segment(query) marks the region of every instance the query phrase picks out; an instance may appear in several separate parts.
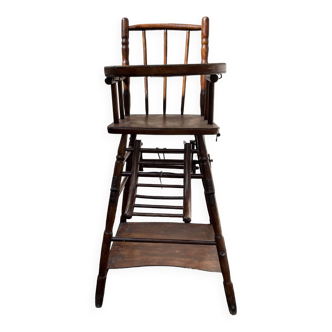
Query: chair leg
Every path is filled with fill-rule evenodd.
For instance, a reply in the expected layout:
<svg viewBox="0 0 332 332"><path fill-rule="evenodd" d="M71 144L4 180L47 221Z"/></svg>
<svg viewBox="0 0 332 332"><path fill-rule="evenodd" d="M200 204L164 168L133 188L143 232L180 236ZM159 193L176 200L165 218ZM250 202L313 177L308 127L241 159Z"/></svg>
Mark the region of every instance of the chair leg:
<svg viewBox="0 0 332 332"><path fill-rule="evenodd" d="M201 171L203 175L203 183L208 211L210 218L210 222L214 228L216 245L222 274L224 281L224 286L228 307L231 314L235 315L237 311L235 296L233 286L231 279L230 272L225 244L221 228L220 221L217 204L215 197L214 187L210 165L206 147L205 143L204 136L200 135L197 135L196 138L199 151L199 155Z"/></svg>
<svg viewBox="0 0 332 332"><path fill-rule="evenodd" d="M100 259L99 272L97 280L96 292L95 299L95 304L97 308L102 306L105 288L107 274L108 270L107 267L112 235L112 231L116 212L119 195L119 190L121 179L121 171L122 173L125 157L125 151L127 140L127 134L123 134L121 138L116 159L114 170L108 209L104 234L103 239Z"/></svg>
<svg viewBox="0 0 332 332"><path fill-rule="evenodd" d="M124 188L122 202L122 213L120 221L122 222L126 222L127 219L126 219L124 215L127 203L129 191L130 182L130 178L126 183ZM126 172L131 172L132 166L132 157L133 153L131 151L131 153L127 159L126 164ZM132 134L130 135L129 144L129 148L133 148L134 146L137 135L136 134Z"/></svg>

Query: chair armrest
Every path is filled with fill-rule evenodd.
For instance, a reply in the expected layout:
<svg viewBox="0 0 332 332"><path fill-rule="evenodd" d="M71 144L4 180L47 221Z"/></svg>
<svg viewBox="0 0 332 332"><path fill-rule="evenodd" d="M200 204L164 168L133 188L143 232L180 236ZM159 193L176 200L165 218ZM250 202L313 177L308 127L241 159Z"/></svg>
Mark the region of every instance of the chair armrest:
<svg viewBox="0 0 332 332"><path fill-rule="evenodd" d="M218 74L226 73L226 63L208 63L206 64L187 64L165 65L137 65L115 66L108 66L104 68L105 76L108 77L143 77L152 76L156 77L173 76L205 75Z"/></svg>

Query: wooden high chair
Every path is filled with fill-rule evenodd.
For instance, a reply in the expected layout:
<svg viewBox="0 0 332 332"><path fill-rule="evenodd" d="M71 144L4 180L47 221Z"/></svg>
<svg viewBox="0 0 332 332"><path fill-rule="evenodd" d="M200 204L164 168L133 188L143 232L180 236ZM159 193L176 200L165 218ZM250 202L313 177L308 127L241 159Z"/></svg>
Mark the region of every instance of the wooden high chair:
<svg viewBox="0 0 332 332"><path fill-rule="evenodd" d="M211 160L206 148L204 135L218 135L219 127L213 122L214 112L214 85L226 70L226 64L220 63L208 64L209 18L204 16L201 25L179 24L150 24L130 25L127 18L122 18L122 66L105 67L106 82L111 87L114 122L108 126L108 133L121 135L113 176L105 229L103 238L96 292L96 307L102 306L108 269L145 266L173 266L197 269L222 273L224 280L224 288L230 313L234 315L237 310L224 239L222 234L210 164ZM191 224L191 179L202 179L209 218L209 224ZM183 149L174 149L142 148L142 142L136 136L143 135L192 135L194 139L184 145ZM167 42L168 30L186 31L185 55L184 64L167 65ZM164 38L164 65L147 65L146 30L163 30ZM200 114L184 114L186 79L190 75L200 75L201 84L200 99ZM167 79L171 76L183 76L182 98L180 114L166 114L166 97ZM163 77L163 114L149 114L148 93L148 76ZM144 77L145 95L145 114L130 114L130 77ZM129 66L129 31L142 31L144 65ZM201 64L188 64L189 37L191 31L201 31ZM164 196L142 195L137 193L140 187L182 189L183 194L179 196ZM126 222L135 216L147 217L181 218L185 223L157 222ZM148 177L183 179L183 184L142 183L137 180ZM184 203L179 205L162 205L136 204L136 199L178 200ZM113 228L119 197L123 190L120 225L114 237ZM154 159L148 156L159 153L182 155L183 159ZM158 211L160 209L180 210L180 213L138 212L142 208ZM181 169L182 173L167 172L162 169ZM144 171L150 168L158 168L158 172Z"/></svg>

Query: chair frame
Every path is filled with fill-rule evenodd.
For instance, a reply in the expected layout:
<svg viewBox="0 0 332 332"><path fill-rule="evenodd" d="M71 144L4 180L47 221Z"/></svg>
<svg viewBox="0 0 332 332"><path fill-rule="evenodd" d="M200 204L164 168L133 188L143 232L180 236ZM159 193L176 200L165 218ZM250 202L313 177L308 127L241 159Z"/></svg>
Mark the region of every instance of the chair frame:
<svg viewBox="0 0 332 332"><path fill-rule="evenodd" d="M122 66L111 66L105 67L106 84L111 85L113 113L114 123L108 127L108 132L122 134L115 163L105 229L103 238L96 292L96 307L102 307L108 269L113 268L154 265L179 266L219 272L223 275L225 293L230 313L234 315L237 311L233 285L231 279L225 243L222 233L210 164L211 160L206 148L204 134L218 134L219 128L213 123L214 113L214 85L226 70L226 63L207 63L208 51L209 18L203 17L201 25L175 24L143 24L130 26L127 18L122 19ZM207 121L204 125L198 126L191 129L161 127L147 132L152 135L194 135L194 140L184 144L184 149L164 149L164 153L174 153L183 154L183 159L145 159L142 155L161 152L156 148L142 148L142 142L137 139L137 134L141 134L143 129L124 125L130 116L130 77L144 77L145 87L145 117L153 117L149 115L148 94L148 76L163 77L163 116L167 119L166 103L167 76L183 76L181 108L181 117L190 118L184 115L186 76L190 75L201 75L200 107L201 113L196 122ZM210 224L191 224L191 179L202 179ZM181 65L167 65L167 30L186 30L185 64ZM164 30L164 65L147 65L145 30ZM138 66L129 66L129 31L142 30L144 65ZM202 30L202 64L188 64L189 35L191 30ZM160 187L183 188L183 196L152 196L136 195L139 186L152 187ZM137 223L127 222L134 216L182 217L185 224L163 223ZM183 178L183 185L158 185L138 183L138 177L156 177ZM183 199L183 206L135 204L135 198L150 198L166 199ZM183 209L183 214L133 212L135 208L147 207L169 209ZM119 197L123 190L121 223L115 237L113 235L113 228ZM157 172L144 172L144 168L164 168L183 169L183 173ZM119 260L117 256L118 249L128 256L126 260ZM140 253L132 259L133 250ZM174 252L182 252L183 257L179 257ZM197 165L201 173L196 173ZM153 252L149 251L151 247L155 248ZM197 259L201 254L203 259ZM198 159L194 160L194 154Z"/></svg>

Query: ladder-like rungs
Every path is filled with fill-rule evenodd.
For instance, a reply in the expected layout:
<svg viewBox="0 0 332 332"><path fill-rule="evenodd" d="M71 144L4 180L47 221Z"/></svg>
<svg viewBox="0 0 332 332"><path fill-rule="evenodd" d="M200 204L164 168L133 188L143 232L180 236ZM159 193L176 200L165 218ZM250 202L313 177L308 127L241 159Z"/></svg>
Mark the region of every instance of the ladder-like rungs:
<svg viewBox="0 0 332 332"><path fill-rule="evenodd" d="M140 150L139 151L143 153L162 153L179 154L184 154L184 149L168 149L150 148L140 148ZM193 149L192 148L191 153L199 153L198 149ZM129 151L134 151L134 148L127 148L124 150Z"/></svg>
<svg viewBox="0 0 332 332"><path fill-rule="evenodd" d="M184 178L184 174L183 173L179 173L161 172L138 172L138 177L148 177L167 178ZM203 179L203 175L201 174L191 174L191 179ZM132 172L122 172L121 175L124 176L132 176Z"/></svg>
<svg viewBox="0 0 332 332"><path fill-rule="evenodd" d="M145 184L141 183L136 185L138 186L136 187L150 187L155 188L153 187L169 188L184 188L184 185L180 185L166 184Z"/></svg>
<svg viewBox="0 0 332 332"><path fill-rule="evenodd" d="M142 204L136 204L135 203L134 208L150 208L155 209L153 208L164 209L178 209L182 210L183 208L183 206L179 206L163 205L158 205Z"/></svg>
<svg viewBox="0 0 332 332"><path fill-rule="evenodd" d="M156 217L170 217L170 218L174 217L183 218L183 214L175 214L159 213L143 213L133 212L132 215L135 216L139 216Z"/></svg>
<svg viewBox="0 0 332 332"><path fill-rule="evenodd" d="M142 195L136 195L136 198L149 199L153 199L170 200L182 200L183 198L183 196L158 196Z"/></svg>

